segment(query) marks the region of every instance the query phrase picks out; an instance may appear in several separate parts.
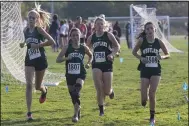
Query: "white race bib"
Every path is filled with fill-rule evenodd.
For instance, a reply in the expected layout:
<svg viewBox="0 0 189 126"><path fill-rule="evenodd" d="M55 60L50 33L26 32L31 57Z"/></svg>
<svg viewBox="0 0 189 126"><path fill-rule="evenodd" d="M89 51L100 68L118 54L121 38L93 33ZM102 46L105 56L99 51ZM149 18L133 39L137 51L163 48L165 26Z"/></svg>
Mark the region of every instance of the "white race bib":
<svg viewBox="0 0 189 126"><path fill-rule="evenodd" d="M80 63L68 63L68 74L80 74Z"/></svg>
<svg viewBox="0 0 189 126"><path fill-rule="evenodd" d="M145 64L145 67L158 67L158 61L157 56L146 56L146 57L148 61L149 62Z"/></svg>
<svg viewBox="0 0 189 126"><path fill-rule="evenodd" d="M95 62L99 63L100 62L105 62L106 61L105 52L96 52L94 53L95 61Z"/></svg>
<svg viewBox="0 0 189 126"><path fill-rule="evenodd" d="M28 49L29 58L30 60L35 59L42 56L41 55L41 54L38 47L38 49L29 48L31 49Z"/></svg>

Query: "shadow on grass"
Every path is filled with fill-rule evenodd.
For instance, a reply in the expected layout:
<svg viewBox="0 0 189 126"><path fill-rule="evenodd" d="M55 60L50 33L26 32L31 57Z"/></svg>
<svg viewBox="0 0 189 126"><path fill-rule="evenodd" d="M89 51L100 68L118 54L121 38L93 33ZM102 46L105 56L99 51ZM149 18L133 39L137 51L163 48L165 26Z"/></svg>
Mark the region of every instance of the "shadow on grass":
<svg viewBox="0 0 189 126"><path fill-rule="evenodd" d="M106 107L116 105L115 103L106 102L104 106L104 107L106 111ZM92 110L93 112L98 111L99 111L99 109L98 105L94 108L92 108Z"/></svg>
<svg viewBox="0 0 189 126"><path fill-rule="evenodd" d="M143 120L139 120L139 122L136 122L132 120L115 120L112 122L106 123L102 125L105 126L118 126L116 125L125 126L131 126L131 124L135 124L132 126L136 125L134 126L148 126L149 122L149 121L145 119Z"/></svg>
<svg viewBox="0 0 189 126"><path fill-rule="evenodd" d="M133 109L144 108L139 105L136 104L138 103L135 104L129 104L131 105L127 104L123 104L121 108L120 106L120 110L133 110L131 109L135 110Z"/></svg>
<svg viewBox="0 0 189 126"><path fill-rule="evenodd" d="M67 109L61 108L61 109L47 110L35 110L31 112L33 113L47 113L60 112L69 111L69 109Z"/></svg>
<svg viewBox="0 0 189 126"><path fill-rule="evenodd" d="M27 114L22 111L9 111L7 112L1 112L4 114L15 114L20 115Z"/></svg>
<svg viewBox="0 0 189 126"><path fill-rule="evenodd" d="M169 111L159 111L161 112L157 112L154 114L159 114L166 113Z"/></svg>
<svg viewBox="0 0 189 126"><path fill-rule="evenodd" d="M26 125L28 126L32 125L30 126L39 125L50 125L54 123L55 125L59 124L57 125L68 126L72 126L75 124L71 122L72 117L67 117L65 118L56 118L46 119L42 119L40 118L29 121L25 120L1 120L1 125L4 126L8 126L12 125L17 126L26 126Z"/></svg>
<svg viewBox="0 0 189 126"><path fill-rule="evenodd" d="M48 110L35 110L31 112L34 113L49 113L61 111L64 112L64 111L68 111L70 109L62 109L64 108L60 109ZM22 115L26 115L26 112L20 111L11 111L7 112L2 112L5 114L13 114Z"/></svg>
<svg viewBox="0 0 189 126"><path fill-rule="evenodd" d="M112 123L107 123L102 126L116 126L116 123L110 122Z"/></svg>
<svg viewBox="0 0 189 126"><path fill-rule="evenodd" d="M25 119L9 120L11 119L7 120L3 120L2 118L1 123L1 125L4 126L8 126L12 125L17 126L27 126L25 125L29 126L42 125L46 126L44 125L52 125L54 123L55 125L66 126L73 126L75 123L72 122L72 117L63 117L65 118L61 117L63 118L59 117L61 118L47 118L49 119L43 118L34 118L33 120L29 121L28 121ZM88 117L89 115L89 114L87 115L81 115L81 119L85 117Z"/></svg>
<svg viewBox="0 0 189 126"><path fill-rule="evenodd" d="M1 120L1 125L4 126L8 126L12 125L16 126L17 125L19 126L24 125L29 125L31 123L32 125L32 122L38 122L42 120L40 119L35 119L31 121L23 120Z"/></svg>

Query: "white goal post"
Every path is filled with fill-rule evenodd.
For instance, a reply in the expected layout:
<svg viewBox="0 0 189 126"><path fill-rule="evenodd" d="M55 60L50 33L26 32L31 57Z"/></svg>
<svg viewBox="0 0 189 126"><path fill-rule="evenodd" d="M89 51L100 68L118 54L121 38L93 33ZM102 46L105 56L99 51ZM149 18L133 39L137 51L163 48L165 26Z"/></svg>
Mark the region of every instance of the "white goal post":
<svg viewBox="0 0 189 126"><path fill-rule="evenodd" d="M154 25L156 30L155 34L155 38L156 37L161 40L165 44L168 49L169 52L182 52L182 51L177 49L171 45L172 44L168 42L169 38L166 38L165 34L163 34L162 30L160 28L158 23L160 19L165 18L166 17L160 17L159 15L159 19L157 18L158 16L156 16L156 8L147 8L147 6L145 5L135 5L131 4L130 7L130 14L131 32L131 36L132 48L134 47L136 40L136 38L140 32L144 29L144 24L148 22L152 22ZM168 27L169 28L168 32L168 36L170 36L170 24L168 16L165 16L167 17ZM136 21L139 24L136 26ZM134 27L135 25L136 27L135 29ZM134 31L135 30L137 31Z"/></svg>
<svg viewBox="0 0 189 126"><path fill-rule="evenodd" d="M26 51L26 47L22 48L22 50L19 46L19 43L24 42L23 25L21 13L21 2L1 2L1 82L5 84L24 84L26 83L25 76L24 64ZM45 75L43 81L43 85L51 86L55 86L59 85L60 82L65 80L65 78L64 73L53 73L47 70L46 69Z"/></svg>
<svg viewBox="0 0 189 126"><path fill-rule="evenodd" d="M166 28L163 28L168 30L165 30L164 34L166 35L168 40L170 40L170 17L168 16L156 16L159 21L163 21L167 22L167 24ZM129 22L131 17L125 16L127 17L106 17L104 18L108 21L116 22L115 21L121 22L122 25L124 23L125 26L125 22L126 24L128 20ZM95 17L88 17L89 22L90 21L94 21L95 19ZM140 19L140 17L135 17L136 19ZM125 28L121 28L124 29L125 31Z"/></svg>
<svg viewBox="0 0 189 126"><path fill-rule="evenodd" d="M170 53L171 52L184 52L182 51L177 49L171 45L170 40L170 17L168 16L156 16L156 8L147 8L147 6L145 5L139 5L133 6L135 5L130 5L130 17L105 17L106 20L112 22L118 21L120 24L124 22L124 24L129 21L131 25L131 33L129 36L129 42L132 47L133 48L135 44L136 40L136 38L143 28L144 24L149 21L153 22L155 26L156 30L156 32L155 36L161 40L165 43ZM164 24L162 24L162 29L160 29L158 22L161 22L159 21L167 22ZM92 23L95 19L95 17L88 17L88 21L92 21ZM138 24L136 23L137 21L138 23ZM123 30L123 25L122 28ZM124 29L125 31L125 28Z"/></svg>

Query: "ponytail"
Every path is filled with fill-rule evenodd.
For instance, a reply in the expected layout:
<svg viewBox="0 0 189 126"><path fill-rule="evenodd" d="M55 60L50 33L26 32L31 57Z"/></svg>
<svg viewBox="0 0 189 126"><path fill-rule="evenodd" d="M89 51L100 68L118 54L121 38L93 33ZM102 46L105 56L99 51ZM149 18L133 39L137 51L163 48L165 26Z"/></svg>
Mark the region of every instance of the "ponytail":
<svg viewBox="0 0 189 126"><path fill-rule="evenodd" d="M138 39L142 37L143 39L146 35L145 30L147 25L152 24L154 23L150 22L147 22L144 26L144 30L141 32L137 38Z"/></svg>
<svg viewBox="0 0 189 126"><path fill-rule="evenodd" d="M38 15L39 19L38 17L38 23L36 24L40 27L43 27L44 28L50 25L50 22L51 14L41 9L41 5L35 3L35 8L30 11L29 12L28 14L32 12Z"/></svg>
<svg viewBox="0 0 189 126"><path fill-rule="evenodd" d="M146 34L144 29L138 36L137 39L142 38L143 38L147 35Z"/></svg>
<svg viewBox="0 0 189 126"><path fill-rule="evenodd" d="M35 9L39 14L39 24L41 27L45 27L50 25L50 22L51 14L41 9L41 5L37 4L35 4L36 8Z"/></svg>

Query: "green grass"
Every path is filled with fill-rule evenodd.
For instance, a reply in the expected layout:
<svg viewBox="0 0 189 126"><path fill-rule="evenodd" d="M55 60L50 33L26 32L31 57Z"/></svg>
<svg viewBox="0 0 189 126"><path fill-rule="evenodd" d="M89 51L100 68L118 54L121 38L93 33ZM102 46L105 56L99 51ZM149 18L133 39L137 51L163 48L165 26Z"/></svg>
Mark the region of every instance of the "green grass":
<svg viewBox="0 0 189 126"><path fill-rule="evenodd" d="M148 126L149 124L147 118L149 118L149 103L146 108L141 107L140 102L140 93L138 90L140 81L139 78L139 73L136 69L139 62L126 47L125 41L122 44L120 57L124 57L124 61L121 65L118 58L116 58L114 64L114 72L113 85L115 92L115 99L111 100L107 97L106 100L106 108L104 117L99 117L98 107L96 101L96 94L91 75L91 69L86 71L88 72L84 87L81 92L82 118L77 124L72 123L71 119L73 112L73 105L72 105L65 81L56 87L49 87L47 100L44 104L40 104L38 100L41 92L33 93L32 110L35 120L32 122L27 122L26 119L25 87L25 86L14 84L9 85L9 93L4 92L6 84L1 84L1 126L15 125L20 126L26 125L29 126L36 126L40 125L49 126L73 126L71 125L80 126ZM183 82L187 82L188 78L188 42L182 38L174 38L171 44L179 49L184 51L184 53L171 53L171 58L167 60L161 61L162 67L162 78L156 94L156 99L157 103L156 108L156 126L188 126L188 104L183 97L182 86ZM49 64L49 70L55 72L60 72L64 73L64 64L56 64L55 61L58 53L54 53L47 47L47 52ZM177 120L177 111L179 111L181 115L181 120Z"/></svg>

